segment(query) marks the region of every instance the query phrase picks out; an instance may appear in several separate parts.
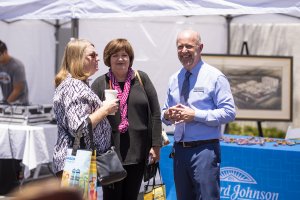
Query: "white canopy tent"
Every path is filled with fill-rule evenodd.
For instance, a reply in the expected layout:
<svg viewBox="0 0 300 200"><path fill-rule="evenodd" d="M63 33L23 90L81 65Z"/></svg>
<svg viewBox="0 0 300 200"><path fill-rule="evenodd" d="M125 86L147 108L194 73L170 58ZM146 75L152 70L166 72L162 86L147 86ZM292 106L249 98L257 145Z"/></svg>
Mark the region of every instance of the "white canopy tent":
<svg viewBox="0 0 300 200"><path fill-rule="evenodd" d="M95 18L130 17L176 16L205 15L225 15L229 14L233 15L248 14L261 14L280 13L300 16L299 9L299 1L295 0L288 0L284 1L276 0L255 0L251 1L245 0L166 0L163 1L159 0L141 0L137 1L119 0L114 1L106 0L1 0L0 9L0 19L46 19Z"/></svg>
<svg viewBox="0 0 300 200"><path fill-rule="evenodd" d="M61 23L73 19L78 19L78 37L86 38L94 43L101 56L106 42L119 37L127 38L133 45L135 52L134 68L147 72L153 81L159 95L160 105L164 103L168 77L180 67L176 52L175 41L178 31L187 28L192 28L201 32L204 48L204 53L239 53L243 41L248 41L251 55L279 55L294 56L294 71L298 70L296 64L300 62L300 57L297 58L295 37L278 38L274 31L274 26L282 31L293 30L286 35L294 35L293 31L299 31L300 2L295 0L280 1L264 0L249 1L245 0L208 0L204 1L172 0L132 1L120 0L116 1L104 0L1 0L0 5L0 19L5 21L0 22L0 39L7 43L10 54L22 60L25 64L30 93L30 99L33 104L51 103L54 89L53 80L55 75L56 39L55 19L59 19ZM300 126L300 117L297 113L300 97L294 86L294 122ZM269 27L262 35L252 31L250 35L248 31L252 26L264 28ZM101 59L99 72L93 78L108 71ZM268 41L265 47L255 41L258 37L262 40ZM226 16L239 16L246 15L242 17L234 17L229 25ZM285 42L292 46L279 46L275 44ZM230 37L228 37L228 27L231 27ZM12 23L6 23L16 20L23 20ZM290 26L294 28L285 29ZM37 19L42 19L49 23ZM256 14L255 16L247 14Z"/></svg>

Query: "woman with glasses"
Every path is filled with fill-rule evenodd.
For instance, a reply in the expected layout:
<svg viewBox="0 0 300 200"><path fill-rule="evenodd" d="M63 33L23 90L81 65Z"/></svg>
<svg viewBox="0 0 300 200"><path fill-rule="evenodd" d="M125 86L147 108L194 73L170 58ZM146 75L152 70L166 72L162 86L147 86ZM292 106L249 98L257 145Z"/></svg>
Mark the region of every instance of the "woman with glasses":
<svg viewBox="0 0 300 200"><path fill-rule="evenodd" d="M118 100L107 101L105 105L91 89L88 84L88 78L94 74L98 69L98 55L93 44L87 40L79 39L72 39L67 45L64 52L61 68L55 78L55 84L56 88L53 100L54 102L53 108L57 122L58 128L58 137L57 142L54 148L53 163L53 170L59 178L61 176L63 171L65 158L67 154L67 149L72 147L75 136L80 133L77 131L81 128L83 136L83 143L86 149L91 149L90 144L90 139L88 135L88 119L89 117L93 127L94 141L97 154L103 153L110 147L111 131L111 127L106 117L108 115L117 111L118 109Z"/></svg>

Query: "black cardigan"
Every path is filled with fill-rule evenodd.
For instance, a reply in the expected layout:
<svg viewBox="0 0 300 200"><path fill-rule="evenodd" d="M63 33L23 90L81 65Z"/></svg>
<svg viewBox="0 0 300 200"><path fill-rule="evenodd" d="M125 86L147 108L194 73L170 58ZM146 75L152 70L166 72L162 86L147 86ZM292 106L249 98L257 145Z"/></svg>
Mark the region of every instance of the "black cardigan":
<svg viewBox="0 0 300 200"><path fill-rule="evenodd" d="M134 77L131 81L131 87L127 102L128 106L128 113L127 113L129 124L128 131L122 134L118 131L118 126L120 123L120 113L118 112L114 115L110 115L107 117L112 127L114 143L116 150L124 165L131 164L136 164L142 162L144 162L147 157L151 146L161 146L161 136L162 128L160 116L161 116L159 103L156 91L151 81L145 72L139 71L144 86L141 85L137 77ZM91 87L93 91L97 94L102 101L104 100L104 89L110 89L108 73L97 78L93 83Z"/></svg>

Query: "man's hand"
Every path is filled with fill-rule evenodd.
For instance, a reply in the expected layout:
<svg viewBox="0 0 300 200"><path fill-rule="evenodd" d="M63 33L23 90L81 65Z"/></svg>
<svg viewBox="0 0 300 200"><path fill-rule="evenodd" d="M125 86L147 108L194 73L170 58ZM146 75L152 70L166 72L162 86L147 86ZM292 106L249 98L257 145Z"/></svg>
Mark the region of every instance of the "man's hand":
<svg viewBox="0 0 300 200"><path fill-rule="evenodd" d="M25 86L23 82L17 82L19 83L15 83L13 86L13 89L8 98L7 97L7 102L10 103L12 103L16 101L16 99L17 101L22 91Z"/></svg>
<svg viewBox="0 0 300 200"><path fill-rule="evenodd" d="M195 115L195 111L191 108L187 106L180 104L179 104L175 106L171 108L170 108L172 112L177 113L178 116L175 121L176 121L176 123L186 122L190 122L194 120Z"/></svg>
<svg viewBox="0 0 300 200"><path fill-rule="evenodd" d="M164 118L169 121L171 121L172 125L173 124L180 120L180 114L176 109L175 110L176 106L172 106L174 107L171 107L164 112Z"/></svg>

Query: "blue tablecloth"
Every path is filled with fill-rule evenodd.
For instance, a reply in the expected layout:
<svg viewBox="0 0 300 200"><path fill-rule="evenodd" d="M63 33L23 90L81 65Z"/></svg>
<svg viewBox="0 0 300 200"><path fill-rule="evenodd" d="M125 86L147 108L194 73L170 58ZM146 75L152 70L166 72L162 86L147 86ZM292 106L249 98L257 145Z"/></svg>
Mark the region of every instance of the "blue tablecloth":
<svg viewBox="0 0 300 200"><path fill-rule="evenodd" d="M221 170L221 199L240 200L254 200L258 199L275 200L293 200L300 199L300 145L288 146L281 146L283 145L274 146L275 142L268 142L263 145L240 145L233 143L229 143L221 142L221 151L222 155ZM173 177L173 160L168 157L173 144L173 136L170 136L171 143L161 149L161 159L160 166L163 180L166 185L167 200L176 200L176 195ZM225 135L226 137L245 138L245 136L239 136Z"/></svg>

